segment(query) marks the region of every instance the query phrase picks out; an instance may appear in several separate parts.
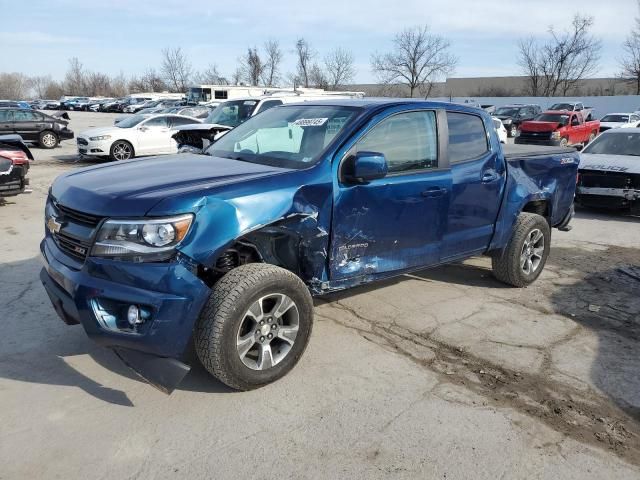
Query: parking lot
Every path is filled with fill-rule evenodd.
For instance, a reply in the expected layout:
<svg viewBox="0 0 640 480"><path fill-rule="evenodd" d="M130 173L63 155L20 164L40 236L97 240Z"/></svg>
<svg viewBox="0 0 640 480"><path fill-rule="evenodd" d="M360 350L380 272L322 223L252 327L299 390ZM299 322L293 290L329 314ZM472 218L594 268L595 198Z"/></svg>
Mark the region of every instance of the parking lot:
<svg viewBox="0 0 640 480"><path fill-rule="evenodd" d="M43 207L50 183L58 175L98 161L78 159L74 141L65 141L55 150L32 149L35 157L29 175L33 192L0 203L3 246L0 252L0 316L4 329L0 342L0 479L39 478L472 478L636 479L640 462L640 219L615 212L578 210L571 233L554 232L550 259L539 281L524 289L509 288L491 278L491 261L484 256L315 300L315 325L309 346L299 365L283 379L262 389L241 393L229 390L197 366L170 397L137 378L110 352L91 343L80 326L68 327L57 317L38 279L41 263L38 246L43 232ZM77 134L88 127L110 125L116 115L72 112L70 126Z"/></svg>

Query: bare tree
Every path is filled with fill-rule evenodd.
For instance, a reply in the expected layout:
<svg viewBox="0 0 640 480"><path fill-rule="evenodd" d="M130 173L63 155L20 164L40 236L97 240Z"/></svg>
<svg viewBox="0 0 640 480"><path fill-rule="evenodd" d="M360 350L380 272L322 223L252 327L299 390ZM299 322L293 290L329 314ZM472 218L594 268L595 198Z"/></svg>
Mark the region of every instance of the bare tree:
<svg viewBox="0 0 640 480"><path fill-rule="evenodd" d="M170 90L174 92L186 92L190 82L193 71L192 66L187 56L179 46L175 48L166 48L162 50L162 54L163 58L162 62L161 71L165 81Z"/></svg>
<svg viewBox="0 0 640 480"><path fill-rule="evenodd" d="M315 63L309 68L309 74L308 85L317 88L328 89L329 85L329 81L328 77L326 73L319 64Z"/></svg>
<svg viewBox="0 0 640 480"><path fill-rule="evenodd" d="M197 74L196 78L198 83L202 84L217 85L226 85L229 83L227 79L219 73L218 68L216 64L209 64L209 66L203 71Z"/></svg>
<svg viewBox="0 0 640 480"><path fill-rule="evenodd" d="M83 65L77 57L69 58L69 68L65 74L64 87L69 95L85 95L86 93L85 73Z"/></svg>
<svg viewBox="0 0 640 480"><path fill-rule="evenodd" d="M620 60L621 72L621 77L630 83L633 83L636 95L640 95L640 17L636 17L635 22L635 27L630 33L623 44L623 55ZM640 10L640 1L638 1L638 7Z"/></svg>
<svg viewBox="0 0 640 480"><path fill-rule="evenodd" d="M428 26L406 28L394 37L393 43L394 47L393 51L385 54L373 54L371 61L372 69L383 83L401 83L408 86L412 98L417 90L426 97L430 95L434 82L443 76L452 73L457 63L457 58L449 52L450 44L444 37L430 33Z"/></svg>
<svg viewBox="0 0 640 480"><path fill-rule="evenodd" d="M49 74L45 76L35 76L30 78L30 82L31 88L36 98L42 99L47 98L46 95L47 90L53 82L52 78Z"/></svg>
<svg viewBox="0 0 640 480"><path fill-rule="evenodd" d="M142 76L142 80L146 87L145 91L154 92L162 92L168 89L166 84L159 73L153 68L148 68Z"/></svg>
<svg viewBox="0 0 640 480"><path fill-rule="evenodd" d="M528 79L530 94L549 96L561 95L566 96L570 90L577 88L583 79L587 78L597 70L600 57L601 42L589 33L595 21L592 17L575 14L570 29L558 32L553 26L549 28L550 39L541 45L533 39L521 41L519 48L519 63Z"/></svg>
<svg viewBox="0 0 640 480"><path fill-rule="evenodd" d="M234 85L240 85L244 74L242 68L238 67L233 73L231 77L231 84Z"/></svg>
<svg viewBox="0 0 640 480"><path fill-rule="evenodd" d="M272 39L265 42L264 48L265 50L265 55L263 75L263 82L265 86L270 87L276 86L280 79L280 65L282 61L283 55L282 51L277 40Z"/></svg>
<svg viewBox="0 0 640 480"><path fill-rule="evenodd" d="M104 96L110 94L111 87L110 82L110 78L105 74L97 72L87 72L85 75L85 91L86 95L93 96Z"/></svg>
<svg viewBox="0 0 640 480"><path fill-rule="evenodd" d="M248 48L247 53L240 59L241 69L243 73L243 78L247 81L249 85L259 85L262 79L265 68L265 64L264 64L256 47L252 48Z"/></svg>
<svg viewBox="0 0 640 480"><path fill-rule="evenodd" d="M30 80L25 74L15 72L13 73L0 73L0 98L6 99L21 100L27 98L28 95L31 88Z"/></svg>
<svg viewBox="0 0 640 480"><path fill-rule="evenodd" d="M335 89L340 85L344 85L350 83L355 75L354 60L354 55L349 51L341 48L337 48L328 53L324 59L325 70L329 87Z"/></svg>
<svg viewBox="0 0 640 480"><path fill-rule="evenodd" d="M303 38L299 38L296 43L297 65L297 73L298 81L302 83L303 86L308 88L310 85L311 62L314 56L315 56L308 42Z"/></svg>

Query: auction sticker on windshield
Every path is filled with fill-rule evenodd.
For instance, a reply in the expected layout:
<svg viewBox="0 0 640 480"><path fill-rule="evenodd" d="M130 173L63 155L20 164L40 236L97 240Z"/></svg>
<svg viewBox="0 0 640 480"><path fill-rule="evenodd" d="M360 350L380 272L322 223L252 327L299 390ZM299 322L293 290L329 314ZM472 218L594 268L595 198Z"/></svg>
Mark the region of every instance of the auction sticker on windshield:
<svg viewBox="0 0 640 480"><path fill-rule="evenodd" d="M320 126L325 124L328 120L328 118L311 118L309 119L299 119L293 122L293 125L300 126L300 127L313 126Z"/></svg>

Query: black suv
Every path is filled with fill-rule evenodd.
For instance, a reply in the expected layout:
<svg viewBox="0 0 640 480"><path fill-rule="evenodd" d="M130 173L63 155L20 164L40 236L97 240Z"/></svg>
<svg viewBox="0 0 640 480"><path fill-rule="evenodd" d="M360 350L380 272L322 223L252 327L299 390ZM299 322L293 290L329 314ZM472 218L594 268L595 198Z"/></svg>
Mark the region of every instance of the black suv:
<svg viewBox="0 0 640 480"><path fill-rule="evenodd" d="M68 122L39 112L27 109L0 108L0 135L15 134L20 135L24 141L37 143L43 148L49 149L56 147L61 140L70 139L74 138L74 132L67 128Z"/></svg>
<svg viewBox="0 0 640 480"><path fill-rule="evenodd" d="M497 108L493 115L495 117L501 120L507 131L509 137L515 137L520 124L525 121L532 120L539 115L543 111L539 105L531 104L514 104Z"/></svg>

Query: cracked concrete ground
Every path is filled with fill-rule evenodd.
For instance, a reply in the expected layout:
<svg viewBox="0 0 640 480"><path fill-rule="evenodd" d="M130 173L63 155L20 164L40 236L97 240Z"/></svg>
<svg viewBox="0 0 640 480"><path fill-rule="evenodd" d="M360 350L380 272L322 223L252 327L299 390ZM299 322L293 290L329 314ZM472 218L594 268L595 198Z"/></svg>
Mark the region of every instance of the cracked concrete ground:
<svg viewBox="0 0 640 480"><path fill-rule="evenodd" d="M30 173L34 194L17 197L0 206L0 322L0 479L27 478L362 478L488 478L637 479L640 472L640 282L625 274L624 267L640 264L640 219L580 210L571 233L554 232L551 257L544 273L534 285L525 289L508 288L493 280L486 257L418 273L316 300L316 326L307 352L294 371L276 384L248 393L232 393L197 367L174 394L167 397L130 374L111 353L91 344L80 327L66 327L55 315L38 280L38 243L42 233L42 207L50 181L58 174L73 168L73 144L69 142L52 152L33 149L37 159ZM111 115L73 114L72 129L112 122Z"/></svg>

